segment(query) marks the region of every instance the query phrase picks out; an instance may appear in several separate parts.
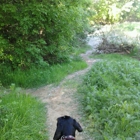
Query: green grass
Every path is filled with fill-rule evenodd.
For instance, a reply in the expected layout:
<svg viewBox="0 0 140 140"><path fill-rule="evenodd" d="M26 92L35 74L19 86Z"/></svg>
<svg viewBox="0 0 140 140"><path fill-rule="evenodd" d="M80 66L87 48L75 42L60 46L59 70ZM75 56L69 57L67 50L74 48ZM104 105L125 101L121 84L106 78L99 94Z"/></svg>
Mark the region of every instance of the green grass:
<svg viewBox="0 0 140 140"><path fill-rule="evenodd" d="M60 64L51 66L43 69L32 69L25 71L17 70L13 72L12 71L8 71L0 75L1 79L0 81L1 81L3 86L8 86L12 83L13 83L17 86L26 88L37 87L42 86L46 84L57 83L61 81L65 76L79 70L86 68L87 66L86 62L79 60L75 61L73 61L69 63Z"/></svg>
<svg viewBox="0 0 140 140"><path fill-rule="evenodd" d="M114 54L103 54L97 55L99 54L92 56L92 57L96 59L106 60L111 61L118 61L131 60L132 58L127 55L122 55L115 53L117 54L112 53Z"/></svg>
<svg viewBox="0 0 140 140"><path fill-rule="evenodd" d="M14 90L8 94L3 94L5 93L0 92L0 139L3 140L48 140L48 138L45 123L46 125L46 112L45 105L38 100L34 98L29 95L23 94L16 91L17 89L15 90Z"/></svg>
<svg viewBox="0 0 140 140"><path fill-rule="evenodd" d="M117 24L116 27L118 29L120 29L124 31L132 31L137 30L135 31L140 32L140 22L125 22L123 23Z"/></svg>
<svg viewBox="0 0 140 140"><path fill-rule="evenodd" d="M46 127L46 113L45 104L43 104L37 99L29 95L20 93L20 88L15 88L15 84L17 86L16 87L20 87L29 88L42 86L48 84L61 82L60 81L67 75L82 69L86 68L87 66L86 62L82 61L80 57L78 55L82 52L84 53L87 49L86 47L81 49L79 48L75 49L75 52L71 55L73 55L72 61L68 63L59 64L50 66L42 69L38 68L38 69L33 68L29 70L23 71L19 70L13 71L6 69L0 74L0 140L48 140L48 131ZM10 86L11 92L7 94L4 90L4 87L9 87L9 84Z"/></svg>
<svg viewBox="0 0 140 140"><path fill-rule="evenodd" d="M123 61L121 60L125 61L123 60L133 59L140 60L140 50L136 49L134 50L129 54L127 54L121 55L116 53L115 55L115 53L111 54L99 54L101 55L96 54L92 56L92 58L99 59L105 59L109 61L112 60L114 60Z"/></svg>
<svg viewBox="0 0 140 140"><path fill-rule="evenodd" d="M79 93L82 98L83 110L84 110L85 118L83 119L87 120L88 126L88 130L95 139L96 140L140 140L140 62L134 59L127 57L128 56L109 54L111 55L99 55L98 57L101 61L96 62L92 68L87 74L84 79L82 85L79 89Z"/></svg>
<svg viewBox="0 0 140 140"><path fill-rule="evenodd" d="M73 51L72 55L77 56L78 56L82 53L84 53L91 48L87 45L82 45L80 46L73 47Z"/></svg>

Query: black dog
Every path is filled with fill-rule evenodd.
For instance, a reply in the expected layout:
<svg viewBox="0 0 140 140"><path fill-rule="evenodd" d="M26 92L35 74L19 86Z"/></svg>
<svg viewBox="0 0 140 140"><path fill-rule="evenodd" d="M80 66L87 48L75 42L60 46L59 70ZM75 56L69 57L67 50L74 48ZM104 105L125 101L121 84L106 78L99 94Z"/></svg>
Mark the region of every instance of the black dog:
<svg viewBox="0 0 140 140"><path fill-rule="evenodd" d="M83 130L79 123L74 119L72 117L68 116L61 116L63 117L59 117L57 120L57 127L54 135L53 140L61 140L59 139L66 140L75 140L75 131L78 130L78 132L82 132Z"/></svg>

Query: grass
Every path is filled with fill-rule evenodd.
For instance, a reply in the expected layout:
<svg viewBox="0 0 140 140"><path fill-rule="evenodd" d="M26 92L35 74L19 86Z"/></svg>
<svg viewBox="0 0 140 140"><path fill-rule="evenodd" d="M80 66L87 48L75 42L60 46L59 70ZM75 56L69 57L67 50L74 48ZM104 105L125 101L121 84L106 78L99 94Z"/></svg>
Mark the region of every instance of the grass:
<svg viewBox="0 0 140 140"><path fill-rule="evenodd" d="M46 127L46 113L45 104L42 103L37 99L29 95L20 92L19 88L15 88L15 86L20 87L29 88L42 86L48 84L61 82L60 81L67 75L82 69L86 68L87 66L86 62L82 61L80 57L78 55L83 52L84 53L87 49L87 47L82 47L82 50L78 47L75 51L73 55L72 61L68 63L53 65L42 69L38 68L39 69L36 68L24 71L19 70L13 71L6 69L1 73L0 78L0 112L0 140L48 140L48 131ZM10 84L10 93L4 93L8 90L6 89L4 92L4 87L9 87Z"/></svg>
<svg viewBox="0 0 140 140"><path fill-rule="evenodd" d="M125 22L123 23L117 24L116 27L118 29L120 29L124 31L132 31L137 30L135 31L140 32L140 22Z"/></svg>
<svg viewBox="0 0 140 140"><path fill-rule="evenodd" d="M39 101L40 100L34 98L29 95L23 94L18 92L18 89L16 89L14 90L8 94L3 94L5 93L0 92L0 139L3 140L48 140L48 138L45 123L46 125L46 112L45 105Z"/></svg>
<svg viewBox="0 0 140 140"><path fill-rule="evenodd" d="M73 47L73 51L72 55L77 56L78 56L82 53L84 53L91 48L89 47L91 46L86 45L83 45L79 46Z"/></svg>
<svg viewBox="0 0 140 140"><path fill-rule="evenodd" d="M87 74L84 79L81 87L79 87L79 95L82 99L83 108L85 116L84 120L87 120L88 130L95 139L96 140L140 140L140 75L140 62L127 56L120 55L116 54L107 55L100 55L95 57L102 59L100 61L96 62L92 68Z"/></svg>
<svg viewBox="0 0 140 140"><path fill-rule="evenodd" d="M84 120L87 120L88 125L88 129L96 140L120 140L118 139L125 140L139 140L140 138L140 116L140 97L139 99L140 84L139 86L140 80L139 76L140 74L140 66L139 62L129 57L115 54L110 54L106 55L99 55L94 57L105 60L103 61L97 62L91 70L86 76L79 91L81 93L78 97L82 97L83 108L85 116ZM12 92L8 94L0 93L0 136L1 140L13 140L17 139L26 140L48 140L47 132L45 127L46 121L45 117L46 113L45 109L45 105L40 102L39 100L34 98L29 95L19 93L18 89L11 86ZM86 63L82 61L78 56L81 53L85 52L88 49L85 47L81 48L76 48L74 52L74 61L67 63L59 65L55 65L42 69L31 69L27 71L22 71L18 70L13 72L5 70L0 76L0 80L4 86L9 86L12 82L17 86L28 88L42 86L46 84L55 83L59 82L67 75L76 71L83 69L87 67ZM70 81L69 84L72 86L78 86ZM129 31L133 28L128 27Z"/></svg>
<svg viewBox="0 0 140 140"><path fill-rule="evenodd" d="M117 54L116 52L116 54L114 53L112 54L104 54L96 55L92 56L93 58L98 59L109 61L119 61L132 60L132 58L130 56L126 54L126 55Z"/></svg>
<svg viewBox="0 0 140 140"><path fill-rule="evenodd" d="M83 69L87 67L87 65L84 61L78 60L68 63L60 64L59 64L44 68L45 69L32 69L25 71L17 70L13 72L12 71L8 71L4 73L0 76L1 78L0 82L1 81L3 86L8 86L12 83L19 87L29 88L42 86L47 84L56 83L60 82L65 76L79 70Z"/></svg>

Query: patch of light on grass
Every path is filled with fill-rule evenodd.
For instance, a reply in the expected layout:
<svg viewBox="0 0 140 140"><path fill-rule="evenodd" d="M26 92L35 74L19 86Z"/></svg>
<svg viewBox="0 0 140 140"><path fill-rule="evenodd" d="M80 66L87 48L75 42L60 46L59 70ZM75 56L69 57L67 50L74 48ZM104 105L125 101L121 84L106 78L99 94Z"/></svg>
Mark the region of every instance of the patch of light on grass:
<svg viewBox="0 0 140 140"><path fill-rule="evenodd" d="M126 31L123 33L130 37L134 38L139 36L140 34L135 30L131 31L132 32L128 31Z"/></svg>

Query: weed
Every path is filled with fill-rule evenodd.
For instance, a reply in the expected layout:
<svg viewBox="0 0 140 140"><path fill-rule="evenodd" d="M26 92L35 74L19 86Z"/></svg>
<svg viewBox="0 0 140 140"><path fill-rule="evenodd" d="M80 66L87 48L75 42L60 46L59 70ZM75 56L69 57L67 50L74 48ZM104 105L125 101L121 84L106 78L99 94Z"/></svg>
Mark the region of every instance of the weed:
<svg viewBox="0 0 140 140"><path fill-rule="evenodd" d="M135 140L138 136L140 129L140 96L139 98L140 92L140 76L139 78L140 72L140 62L136 60L125 57L121 55L115 55L109 54L111 55L102 55L102 58L106 58L102 61L96 62L92 68L87 74L84 79L82 85L79 90L81 96L82 94L84 112L86 115L86 119L88 123L88 130L92 133L95 140L104 140L131 139Z"/></svg>

